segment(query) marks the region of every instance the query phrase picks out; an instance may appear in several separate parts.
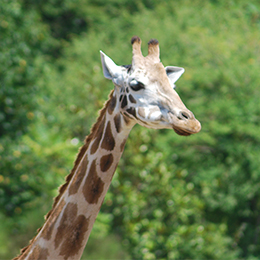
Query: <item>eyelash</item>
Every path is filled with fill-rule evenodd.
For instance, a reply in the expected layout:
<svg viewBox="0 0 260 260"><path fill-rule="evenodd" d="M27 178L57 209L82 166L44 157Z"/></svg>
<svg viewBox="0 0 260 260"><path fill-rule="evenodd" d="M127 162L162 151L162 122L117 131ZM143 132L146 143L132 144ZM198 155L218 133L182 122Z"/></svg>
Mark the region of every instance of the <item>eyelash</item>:
<svg viewBox="0 0 260 260"><path fill-rule="evenodd" d="M135 91L140 91L138 90L144 89L144 84L140 82L137 82L137 84L131 84L130 82L130 88Z"/></svg>

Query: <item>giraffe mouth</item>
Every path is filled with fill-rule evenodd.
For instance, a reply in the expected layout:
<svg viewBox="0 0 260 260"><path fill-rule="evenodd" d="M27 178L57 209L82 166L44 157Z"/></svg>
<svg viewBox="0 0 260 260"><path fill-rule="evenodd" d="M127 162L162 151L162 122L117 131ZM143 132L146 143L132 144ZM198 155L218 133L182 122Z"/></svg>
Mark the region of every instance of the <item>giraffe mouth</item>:
<svg viewBox="0 0 260 260"><path fill-rule="evenodd" d="M179 128L174 128L173 126L173 130L179 135L184 136L188 136L192 134L192 133Z"/></svg>
<svg viewBox="0 0 260 260"><path fill-rule="evenodd" d="M169 113L172 124L171 125L173 129L178 135L185 136L189 136L189 135L197 133L201 130L201 126L200 122L196 119L192 113L191 112L189 116L188 113L182 112L181 115L177 116L171 113Z"/></svg>

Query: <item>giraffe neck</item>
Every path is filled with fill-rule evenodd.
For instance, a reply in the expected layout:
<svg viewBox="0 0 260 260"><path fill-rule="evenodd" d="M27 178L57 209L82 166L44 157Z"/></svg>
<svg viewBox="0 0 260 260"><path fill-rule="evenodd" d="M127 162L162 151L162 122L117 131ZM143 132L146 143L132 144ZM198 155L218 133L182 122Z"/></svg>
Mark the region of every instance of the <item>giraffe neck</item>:
<svg viewBox="0 0 260 260"><path fill-rule="evenodd" d="M60 193L54 203L53 208L47 215L46 220L44 225L28 247L23 250L21 255L16 259L80 259L101 206L123 151L126 140L134 123L118 112L117 108L120 104L117 101L116 95L113 91L110 96L110 100L106 103L105 107L101 112L99 119L92 129L91 133L87 139L78 156L71 174L67 178L67 183L60 188Z"/></svg>

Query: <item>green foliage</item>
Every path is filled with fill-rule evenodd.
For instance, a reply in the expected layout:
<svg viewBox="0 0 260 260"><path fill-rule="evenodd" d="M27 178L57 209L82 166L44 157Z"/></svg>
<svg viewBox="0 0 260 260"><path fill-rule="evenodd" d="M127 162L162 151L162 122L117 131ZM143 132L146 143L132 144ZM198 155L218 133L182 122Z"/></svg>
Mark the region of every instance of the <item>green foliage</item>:
<svg viewBox="0 0 260 260"><path fill-rule="evenodd" d="M27 202L42 194L41 176L44 174L44 165L49 165L41 159L44 153L35 153L34 147L29 146L27 141L32 138L33 133L31 131L31 136L26 136L31 124L36 124L41 115L38 110L40 106L39 102L44 98L39 86L39 80L44 72L46 60L50 60L47 55L61 47L51 35L49 27L41 21L41 14L33 9L24 9L25 2L13 0L9 1L3 0L0 6L0 27L1 31L0 38L0 131L0 165L1 169L0 176L0 207L2 212L9 216L13 216L20 212ZM45 131L41 125L35 132ZM41 141L37 135L36 143ZM49 146L46 142L44 145ZM58 160L63 160L64 157Z"/></svg>
<svg viewBox="0 0 260 260"><path fill-rule="evenodd" d="M93 1L89 0L3 1L1 7L0 101L0 190L1 224L0 245L0 257L5 258L13 256L13 247L18 253L18 248L24 246L43 221L42 216L51 208L51 199L56 193L57 188L71 168L80 142L88 132L113 85L103 78L99 55L100 48L119 64L131 64L130 37L138 34L146 44L152 37L159 39L161 50L161 59L164 65L175 65L184 67L186 71L177 84L177 91L186 105L193 111L202 124L202 130L199 134L186 138L178 136L171 130L156 131L135 127L131 133L124 153L92 233L90 243L83 257L106 258L109 254L112 258L159 259L256 259L260 257L259 235L260 167L258 162L260 153L259 125L260 119L259 94L259 51L260 7L258 1L221 1L155 1L151 0L137 1ZM92 249L101 242L106 244L104 251L96 256ZM122 252L122 245L129 253Z"/></svg>
<svg viewBox="0 0 260 260"><path fill-rule="evenodd" d="M1 86L0 91L0 136L7 135L13 138L18 135L21 135L26 129L29 120L33 118L32 110L35 106L33 99L35 92L35 76L37 76L37 70L35 69L33 60L35 56L40 54L37 50L41 44L41 37L44 37L44 30L43 26L36 27L34 31L29 31L32 24L38 22L36 13L27 12L27 20L23 18L24 13L22 11L21 4L17 1L3 1L0 8L1 23L0 46L1 51L0 60L0 82Z"/></svg>

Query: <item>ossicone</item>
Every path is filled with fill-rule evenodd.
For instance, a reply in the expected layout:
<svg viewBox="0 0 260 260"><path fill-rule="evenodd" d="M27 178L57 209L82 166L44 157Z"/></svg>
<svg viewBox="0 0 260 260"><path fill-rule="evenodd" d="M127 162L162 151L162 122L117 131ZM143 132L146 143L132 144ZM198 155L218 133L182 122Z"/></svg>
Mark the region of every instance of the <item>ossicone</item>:
<svg viewBox="0 0 260 260"><path fill-rule="evenodd" d="M132 45L136 42L140 44L141 43L141 39L137 36L133 36L131 39L131 43Z"/></svg>
<svg viewBox="0 0 260 260"><path fill-rule="evenodd" d="M146 59L153 63L159 63L160 61L159 54L160 56L159 47L159 43L157 39L151 39L148 43L148 54L145 58L142 54L141 47L141 40L138 36L134 36L131 38L131 42L133 50L132 66L135 67L142 67Z"/></svg>
<svg viewBox="0 0 260 260"><path fill-rule="evenodd" d="M152 60L156 63L159 63L160 62L160 58L159 43L157 39L151 39L148 43L148 54L147 58L151 59Z"/></svg>

